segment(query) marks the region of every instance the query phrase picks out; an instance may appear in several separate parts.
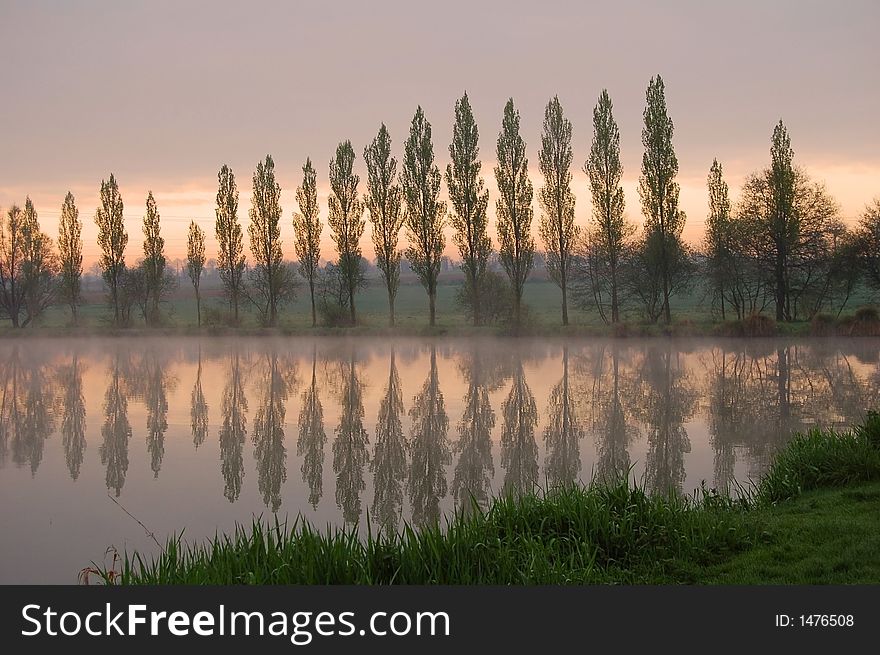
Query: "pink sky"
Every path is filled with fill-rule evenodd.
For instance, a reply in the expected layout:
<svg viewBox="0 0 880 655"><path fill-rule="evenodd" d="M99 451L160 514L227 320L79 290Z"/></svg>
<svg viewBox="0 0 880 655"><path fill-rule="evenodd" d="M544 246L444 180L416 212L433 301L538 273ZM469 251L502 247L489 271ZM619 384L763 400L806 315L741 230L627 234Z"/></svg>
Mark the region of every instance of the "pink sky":
<svg viewBox="0 0 880 655"><path fill-rule="evenodd" d="M535 189L541 186L537 160L544 104L557 93L574 127L576 217L584 225L591 214L586 178L580 168L589 150L592 108L602 87L609 88L620 129L628 219L643 222L636 188L642 152L640 134L645 85L656 72L664 76L680 166L681 206L689 214L684 236L693 243L701 239L706 211L705 177L714 156L723 163L734 201L745 174L767 165L771 129L780 116L789 127L797 162L828 187L850 224L880 191L880 92L876 74L880 50L873 30L880 21L880 6L867 0L832 3L786 0L719 4L692 1L591 7L585 3L449 2L431 5L405 2L341 3L328 7L282 3L132 3L82 2L71 6L34 2L6 2L0 9L0 125L0 208L34 199L44 230L55 236L61 203L68 188L76 195L84 228L86 266L98 256L93 218L101 179L115 172L124 198L131 261L141 256L141 222L148 189L156 195L170 259L184 255L186 226L192 217L206 229L212 256L216 172L224 162L234 167L240 191L240 218L246 228L252 172L258 160L271 152L283 193L282 236L288 256L293 256L291 219L302 162L310 155L318 171L323 217L326 221L327 165L338 141L351 138L358 156L356 164L365 191L362 151L383 120L389 126L398 159L415 106L421 103L434 127L435 156L442 169L447 162L455 99L467 88L480 129L484 172L494 213L494 147L505 99L512 95L520 109ZM366 256L371 256L369 225L363 241ZM325 258L334 254L325 228Z"/></svg>

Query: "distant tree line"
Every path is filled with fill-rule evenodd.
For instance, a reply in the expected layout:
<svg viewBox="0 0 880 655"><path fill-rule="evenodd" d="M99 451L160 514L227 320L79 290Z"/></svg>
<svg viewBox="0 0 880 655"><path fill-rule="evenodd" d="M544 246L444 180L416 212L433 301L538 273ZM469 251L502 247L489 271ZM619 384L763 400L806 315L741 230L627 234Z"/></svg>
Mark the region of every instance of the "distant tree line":
<svg viewBox="0 0 880 655"><path fill-rule="evenodd" d="M283 215L273 159L268 155L254 170L249 225L250 264L244 250L235 175L226 164L219 169L216 208L217 267L228 307L225 322L238 325L243 301L254 307L262 325L273 326L304 281L309 296L312 324L356 325L356 297L367 281L360 244L369 218L376 260L387 293L389 322L392 326L403 257L427 291L430 324L435 325L437 286L445 245L445 225L451 225L464 279L456 299L474 325L506 321L518 326L524 321L523 288L540 256L561 292L561 323L569 324L569 304L596 312L609 325L635 313L650 322L672 321L671 300L700 281L722 321L771 311L778 322L808 319L823 311L840 314L861 282L880 290L880 198L867 207L857 228L846 228L831 194L795 163L789 133L781 120L773 130L768 167L747 177L737 203L732 203L721 163L714 159L708 172L708 211L704 241L695 249L681 239L687 217L679 206L678 162L673 144L674 125L667 111L664 81L657 75L648 84L641 139L643 151L639 189L643 222L641 228L626 220L619 133L609 92L603 90L593 111L593 137L584 168L592 198L592 214L586 225L576 225L572 170L572 126L557 96L547 103L538 160L544 184L538 192L540 252L532 233L534 191L529 177L527 151L513 99L506 101L495 150L497 258L504 275L492 271L493 244L486 219L490 193L481 174L479 132L467 93L455 102L453 136L444 177L435 161L432 128L421 107L416 109L400 163L392 154L392 140L384 123L363 153L367 171L366 191L361 197L352 142L341 141L329 163L328 227L336 250L336 259L320 266L322 224L317 196L317 171L307 157L293 215L295 267L285 260L280 231ZM67 193L61 210L57 248L41 227L29 196L23 208L13 205L0 222L0 312L15 328L30 325L53 303L66 303L76 325L82 300L82 224L73 194ZM123 200L114 174L102 182L95 218L101 255L99 262L115 326L129 325L137 312L148 326L162 324L162 302L178 282L166 262L158 207L151 191L147 194L143 228L143 256L132 265L125 262L128 237L123 220ZM195 293L199 326L202 322L200 286L206 260L204 231L192 221L188 232L186 269ZM450 207L439 198L445 176Z"/></svg>

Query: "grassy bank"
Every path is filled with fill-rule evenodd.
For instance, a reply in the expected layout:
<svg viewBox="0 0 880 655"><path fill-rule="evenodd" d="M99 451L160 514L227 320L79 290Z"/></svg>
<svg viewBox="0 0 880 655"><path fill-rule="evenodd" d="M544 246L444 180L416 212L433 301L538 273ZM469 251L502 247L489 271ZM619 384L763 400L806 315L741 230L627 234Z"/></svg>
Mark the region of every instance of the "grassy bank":
<svg viewBox="0 0 880 655"><path fill-rule="evenodd" d="M880 583L880 415L872 412L862 426L845 433L815 431L797 437L780 453L761 483L734 498L705 490L691 498L651 497L626 482L553 491L545 495L497 499L488 510L455 514L444 528L406 529L397 535L360 535L348 530L320 532L303 522L269 525L258 523L207 543L189 545L172 538L157 559L146 559L135 553L125 555L118 572L102 571L105 581L126 584L568 584L591 583Z"/></svg>
<svg viewBox="0 0 880 655"><path fill-rule="evenodd" d="M79 328L72 327L69 310L61 305L49 308L36 325L17 330L0 321L0 336L138 335L143 334L179 335L186 334L254 336L273 335L415 336L438 335L470 336L474 335L503 336L516 334L524 336L593 336L597 337L690 336L766 337L771 336L880 336L880 319L874 310L857 319L858 307L876 300L866 293L853 298L850 308L840 318L821 315L814 320L778 324L770 318L720 321L709 305L704 291L698 288L677 296L671 301L673 319L670 325L644 323L634 311L626 314L624 322L615 326L606 325L594 309L571 306L569 326L561 326L561 292L554 283L544 280L530 280L524 288L525 313L522 326L517 330L505 325L473 327L455 300L457 284L440 284L437 294L437 325L431 329L427 324L428 310L427 295L418 284L401 284L395 304L396 326L388 328L388 308L386 292L381 285L373 284L362 290L357 296L358 326L342 328L312 328L310 304L306 293L302 293L280 313L278 327L269 329L259 327L257 316L249 305L242 306L240 328L224 325L225 304L217 291L205 291L202 308L203 326L197 327L196 303L186 285L163 304L163 323L162 327L146 328L139 317L130 328L120 329L111 325L111 311L102 294L92 292L89 303L79 308Z"/></svg>

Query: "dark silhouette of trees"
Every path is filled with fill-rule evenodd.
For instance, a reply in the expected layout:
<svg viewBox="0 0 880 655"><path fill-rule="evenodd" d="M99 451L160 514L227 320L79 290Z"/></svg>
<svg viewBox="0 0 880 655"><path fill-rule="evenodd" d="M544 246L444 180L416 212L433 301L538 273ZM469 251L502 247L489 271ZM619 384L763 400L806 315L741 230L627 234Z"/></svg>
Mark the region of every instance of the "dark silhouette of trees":
<svg viewBox="0 0 880 655"><path fill-rule="evenodd" d="M293 218L293 224L295 236L295 249L299 262L300 272L307 282L310 294L312 318L312 327L316 326L315 284L319 269L320 253L320 238L322 230L322 224L320 220L317 193L316 173L309 158L303 167L303 181L296 191L296 197L300 212L295 212Z"/></svg>
<svg viewBox="0 0 880 655"><path fill-rule="evenodd" d="M546 105L542 139L542 148L539 154L540 169L544 178L544 184L538 196L543 210L539 230L546 249L546 265L551 278L562 290L562 325L568 325L568 289L574 248L581 230L574 222L575 198L571 188L571 165L573 156L571 147L572 125L565 117L557 96Z"/></svg>
<svg viewBox="0 0 880 655"><path fill-rule="evenodd" d="M402 210L402 191L396 180L397 161L391 154L391 138L383 122L377 135L364 151L364 157L368 171L368 194L365 199L365 204L369 212L372 225L372 240L376 257L376 263L384 279L389 301L389 325L394 326L394 303L399 286L401 253L398 245L400 232L406 218Z"/></svg>
<svg viewBox="0 0 880 655"><path fill-rule="evenodd" d="M128 235L125 229L123 214L124 205L115 176L111 173L109 181L102 180L100 191L101 203L96 212L95 220L98 227L98 243L102 251L100 262L103 277L109 288L110 298L114 313L114 324L119 327L122 323L119 299L119 290L125 270L125 260L124 255L128 240Z"/></svg>
<svg viewBox="0 0 880 655"><path fill-rule="evenodd" d="M533 188L528 176L528 160L526 154L526 145L520 134L520 119L511 97L505 105L502 126L497 142L496 154L498 163L494 170L499 193L496 208L500 260L512 287L514 305L513 312L515 325L519 326L521 322L523 287L533 267L535 246L531 232Z"/></svg>
<svg viewBox="0 0 880 655"><path fill-rule="evenodd" d="M409 245L405 252L408 262L426 290L429 301L429 325L435 326L437 282L445 241L443 230L445 223L446 204L438 199L442 175L434 161L431 124L426 120L423 110L419 105L412 120L409 137L406 141L401 183L406 206L406 222Z"/></svg>
<svg viewBox="0 0 880 655"><path fill-rule="evenodd" d="M195 290L197 307L197 323L200 328L201 325L200 284L206 261L205 248L205 232L193 221L191 221L188 230L187 257L187 272Z"/></svg>
<svg viewBox="0 0 880 655"><path fill-rule="evenodd" d="M244 293L244 287L246 263L242 239L242 232L237 213L239 196L233 171L224 163L218 174L218 192L216 198L215 221L215 234L218 244L217 266L226 297L233 312L234 323L239 324L239 302Z"/></svg>
<svg viewBox="0 0 880 655"><path fill-rule="evenodd" d="M462 259L461 267L465 277L463 293L468 297L474 325L481 325L483 297L488 290L485 286L485 276L492 247L487 228L488 191L480 174L481 166L479 159L479 133L466 92L455 104L455 123L453 127L453 140L449 147L451 162L446 169L446 179L453 211L450 215L450 222L455 231L453 237Z"/></svg>
<svg viewBox="0 0 880 655"><path fill-rule="evenodd" d="M331 194L329 198L329 223L338 254L338 272L347 292L347 306L350 312L350 325L356 325L355 293L365 284L365 273L362 262L361 249L359 243L365 227L363 216L363 204L358 195L359 176L353 173L355 154L350 140L339 144L334 157L330 163L330 180Z"/></svg>
<svg viewBox="0 0 880 655"><path fill-rule="evenodd" d="M81 235L82 231L82 224L73 194L68 192L63 203L59 223L59 235L58 242L60 266L60 296L70 307L73 325L78 325L78 308L81 303L82 252L83 244Z"/></svg>

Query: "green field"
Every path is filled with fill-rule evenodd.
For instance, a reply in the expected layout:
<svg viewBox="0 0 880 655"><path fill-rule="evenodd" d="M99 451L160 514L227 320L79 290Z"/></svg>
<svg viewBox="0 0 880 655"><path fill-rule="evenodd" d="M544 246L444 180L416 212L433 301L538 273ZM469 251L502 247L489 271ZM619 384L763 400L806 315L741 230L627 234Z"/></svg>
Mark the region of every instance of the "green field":
<svg viewBox="0 0 880 655"><path fill-rule="evenodd" d="M524 291L525 314L524 321L525 330L546 333L602 332L607 330L598 313L592 308L584 309L570 301L570 327L563 329L561 325L561 290L551 281L533 280L526 284ZM708 298L701 289L696 288L687 294L672 297L673 325L683 333L711 333L720 321L713 315ZM427 328L428 302L426 293L419 284L401 284L396 303L396 325L400 332L417 332ZM356 302L360 330L386 330L388 323L388 304L384 287L376 281L357 295ZM436 333L470 331L466 317L455 301L458 284L449 283L438 286ZM183 284L164 304L165 327L179 330L194 328L197 322L196 305L191 288ZM309 330L311 326L310 306L306 288L300 287L296 300L282 310L277 328L283 331ZM111 328L111 313L100 293L91 293L88 297L91 301L80 307L80 327L84 329ZM40 317L37 327L57 330L70 326L69 308L60 305L51 307ZM218 290L204 290L202 305L204 326L210 327L210 310L223 311L226 305ZM635 328L637 334L660 333L658 326L646 326L635 311L631 311L625 317L627 323ZM246 302L242 307L242 328L258 328L257 314ZM860 305L870 304L872 297L864 290L853 297L844 315L849 315ZM779 326L782 334L803 334L809 331L808 321ZM483 331L496 332L498 327L485 327ZM138 316L132 327L143 326Z"/></svg>

